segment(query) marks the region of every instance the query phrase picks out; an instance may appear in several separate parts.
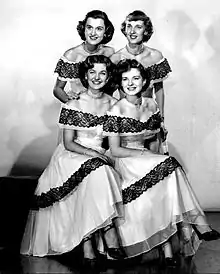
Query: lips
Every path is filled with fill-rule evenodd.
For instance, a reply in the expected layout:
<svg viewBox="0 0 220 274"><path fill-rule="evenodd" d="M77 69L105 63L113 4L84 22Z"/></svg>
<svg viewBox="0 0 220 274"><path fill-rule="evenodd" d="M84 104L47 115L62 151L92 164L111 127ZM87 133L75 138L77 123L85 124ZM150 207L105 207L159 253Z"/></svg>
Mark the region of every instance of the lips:
<svg viewBox="0 0 220 274"><path fill-rule="evenodd" d="M102 81L93 81L92 82L94 85L98 85L102 83Z"/></svg>
<svg viewBox="0 0 220 274"><path fill-rule="evenodd" d="M96 40L99 38L95 36L96 37L92 36L89 36L90 39L95 41Z"/></svg>
<svg viewBox="0 0 220 274"><path fill-rule="evenodd" d="M133 91L137 88L135 87L130 87L128 88L127 89L127 90L132 91Z"/></svg>
<svg viewBox="0 0 220 274"><path fill-rule="evenodd" d="M135 39L139 36L133 35L128 36L132 39Z"/></svg>

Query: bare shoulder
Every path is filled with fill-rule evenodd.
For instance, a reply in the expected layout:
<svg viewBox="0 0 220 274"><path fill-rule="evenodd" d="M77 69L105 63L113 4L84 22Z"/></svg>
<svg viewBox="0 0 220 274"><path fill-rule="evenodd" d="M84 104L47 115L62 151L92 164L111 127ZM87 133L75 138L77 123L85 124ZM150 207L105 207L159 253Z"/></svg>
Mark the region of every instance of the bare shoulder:
<svg viewBox="0 0 220 274"><path fill-rule="evenodd" d="M81 45L77 45L79 46L73 47L65 51L64 56L64 57L70 61L74 61L72 62L76 61L77 55L80 53Z"/></svg>
<svg viewBox="0 0 220 274"><path fill-rule="evenodd" d="M105 56L110 57L115 53L115 51L113 47L108 46L104 45L103 47L104 53Z"/></svg>
<svg viewBox="0 0 220 274"><path fill-rule="evenodd" d="M106 93L104 98L107 100L108 104L109 102L110 107L114 106L117 102L118 100L115 98L107 94Z"/></svg>
<svg viewBox="0 0 220 274"><path fill-rule="evenodd" d="M73 100L69 100L65 105L69 107L70 108L75 108L79 109L80 103L79 105L79 100L71 99Z"/></svg>
<svg viewBox="0 0 220 274"><path fill-rule="evenodd" d="M118 100L114 98L115 100L115 102L112 106L110 110L113 114L118 115L122 114L122 107L121 100Z"/></svg>
<svg viewBox="0 0 220 274"><path fill-rule="evenodd" d="M145 98L147 97L144 98L145 102L144 105L146 108L147 109L153 113L154 113L158 110L158 106L156 102L153 98Z"/></svg>
<svg viewBox="0 0 220 274"><path fill-rule="evenodd" d="M122 57L123 53L124 48L121 49L114 53L111 57L111 61L116 64L121 60L121 55Z"/></svg>
<svg viewBox="0 0 220 274"><path fill-rule="evenodd" d="M157 50L158 49L148 47L152 61L152 63L156 63L162 60L163 59L163 55L162 55L161 51Z"/></svg>

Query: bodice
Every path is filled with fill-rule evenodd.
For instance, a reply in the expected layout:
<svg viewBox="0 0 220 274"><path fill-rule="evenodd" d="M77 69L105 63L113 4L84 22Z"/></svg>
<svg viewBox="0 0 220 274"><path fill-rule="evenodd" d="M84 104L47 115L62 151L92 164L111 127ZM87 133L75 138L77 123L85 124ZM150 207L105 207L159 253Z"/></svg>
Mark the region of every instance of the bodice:
<svg viewBox="0 0 220 274"><path fill-rule="evenodd" d="M59 126L62 128L70 129L75 130L76 136L77 137L73 140L76 142L86 147L95 149L99 151L103 150L102 146L103 136L103 123L105 118L106 120L106 115L96 115L89 113L84 112L75 108L71 107L67 105L63 105L61 109L60 115L59 118Z"/></svg>
<svg viewBox="0 0 220 274"><path fill-rule="evenodd" d="M160 129L162 120L160 113L158 110L147 118L146 121L141 121L137 119L119 114L116 104L110 112L109 110L107 117L104 122L103 126L104 134L108 136L120 136L121 142L122 147L137 148L143 148L144 146L145 139L153 134ZM123 98L121 101L122 102Z"/></svg>

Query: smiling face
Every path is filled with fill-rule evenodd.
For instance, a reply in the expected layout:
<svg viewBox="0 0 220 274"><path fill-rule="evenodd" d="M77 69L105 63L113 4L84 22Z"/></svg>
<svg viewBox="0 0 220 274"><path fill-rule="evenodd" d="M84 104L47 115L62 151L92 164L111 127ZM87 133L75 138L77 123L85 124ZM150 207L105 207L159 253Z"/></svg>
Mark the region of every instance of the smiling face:
<svg viewBox="0 0 220 274"><path fill-rule="evenodd" d="M102 88L104 87L108 80L108 75L106 67L106 65L102 63L95 63L93 68L89 69L86 75L86 77L88 81L88 85L90 89L90 90L94 91L98 91Z"/></svg>
<svg viewBox="0 0 220 274"><path fill-rule="evenodd" d="M136 95L141 92L144 85L146 81L142 77L139 69L135 68L131 68L129 71L122 73L122 77L121 84L123 91L128 95L133 96L131 95Z"/></svg>
<svg viewBox="0 0 220 274"><path fill-rule="evenodd" d="M142 20L132 21L128 21L128 20L126 21L125 30L126 36L130 44L139 44L144 41L143 40L145 29L144 22Z"/></svg>
<svg viewBox="0 0 220 274"><path fill-rule="evenodd" d="M85 29L85 38L87 42L88 43L92 45L96 45L100 44L103 39L105 31L105 27L104 20L100 18L93 18L89 17L86 22Z"/></svg>

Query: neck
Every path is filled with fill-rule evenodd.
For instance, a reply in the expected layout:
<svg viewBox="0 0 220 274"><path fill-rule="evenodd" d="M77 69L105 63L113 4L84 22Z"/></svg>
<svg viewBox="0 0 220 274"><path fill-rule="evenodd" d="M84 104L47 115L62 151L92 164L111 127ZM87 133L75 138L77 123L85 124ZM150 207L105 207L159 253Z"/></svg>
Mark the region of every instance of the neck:
<svg viewBox="0 0 220 274"><path fill-rule="evenodd" d="M95 90L90 88L89 87L87 92L89 96L95 99L98 99L102 97L103 96L103 92L100 90Z"/></svg>
<svg viewBox="0 0 220 274"><path fill-rule="evenodd" d="M126 100L132 104L136 106L140 106L142 102L142 97L140 92L139 94L135 95L126 95Z"/></svg>
<svg viewBox="0 0 220 274"><path fill-rule="evenodd" d="M126 45L126 48L129 53L133 55L137 55L141 54L144 50L144 44L142 43L138 44L134 44L128 43L130 44Z"/></svg>
<svg viewBox="0 0 220 274"><path fill-rule="evenodd" d="M86 42L86 41L83 43L83 47L86 52L91 53L89 54L96 53L98 51L99 51L101 45L100 44L94 45L92 45Z"/></svg>

